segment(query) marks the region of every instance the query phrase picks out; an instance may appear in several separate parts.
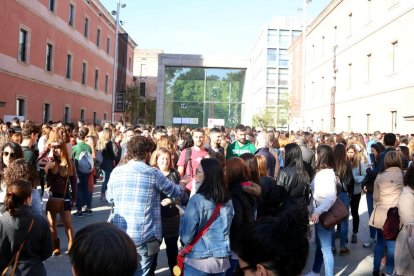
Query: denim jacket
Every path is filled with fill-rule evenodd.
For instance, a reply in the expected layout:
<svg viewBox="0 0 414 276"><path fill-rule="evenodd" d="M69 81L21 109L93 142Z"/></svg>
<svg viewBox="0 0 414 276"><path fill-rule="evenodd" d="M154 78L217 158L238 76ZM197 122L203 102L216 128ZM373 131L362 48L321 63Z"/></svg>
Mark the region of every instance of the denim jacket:
<svg viewBox="0 0 414 276"><path fill-rule="evenodd" d="M193 248L186 256L189 258L201 259L211 257L221 258L230 256L230 228L234 212L233 206L231 200L222 204L219 214L203 237L197 242ZM181 240L185 245L188 245L207 223L214 211L216 204L211 200L207 200L202 194L196 194L190 199L184 215L181 218L179 232Z"/></svg>

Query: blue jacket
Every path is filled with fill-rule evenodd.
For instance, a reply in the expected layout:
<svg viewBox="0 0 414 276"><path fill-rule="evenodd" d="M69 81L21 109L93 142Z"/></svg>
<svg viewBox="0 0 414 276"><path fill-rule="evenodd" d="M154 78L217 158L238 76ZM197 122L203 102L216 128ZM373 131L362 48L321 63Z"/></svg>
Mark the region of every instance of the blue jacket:
<svg viewBox="0 0 414 276"><path fill-rule="evenodd" d="M230 256L230 228L234 214L234 210L231 200L223 204L219 214L203 237L197 242L187 256L188 258L201 259L211 257L221 258ZM179 232L181 240L185 245L188 245L207 223L214 211L216 204L211 200L207 200L202 194L195 194L189 201L185 213L181 218Z"/></svg>

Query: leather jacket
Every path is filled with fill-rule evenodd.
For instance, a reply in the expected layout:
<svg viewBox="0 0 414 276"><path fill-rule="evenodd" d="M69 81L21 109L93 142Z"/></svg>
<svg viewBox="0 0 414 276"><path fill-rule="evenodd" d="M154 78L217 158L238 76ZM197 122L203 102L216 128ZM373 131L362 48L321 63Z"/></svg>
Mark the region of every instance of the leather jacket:
<svg viewBox="0 0 414 276"><path fill-rule="evenodd" d="M289 196L295 199L305 199L306 195L306 191L309 189L310 180L306 172L305 172L304 176L300 179L295 167L286 167L280 171L279 175L277 179L277 185L284 187L287 192Z"/></svg>

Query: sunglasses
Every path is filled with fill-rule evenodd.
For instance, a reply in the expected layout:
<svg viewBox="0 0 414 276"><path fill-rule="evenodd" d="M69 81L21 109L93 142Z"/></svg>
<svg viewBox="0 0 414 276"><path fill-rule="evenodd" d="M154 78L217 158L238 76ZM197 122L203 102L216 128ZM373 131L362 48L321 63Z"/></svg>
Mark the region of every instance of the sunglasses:
<svg viewBox="0 0 414 276"><path fill-rule="evenodd" d="M14 158L15 156L15 154L11 152L3 151L2 153L3 157L6 157L10 155L10 157Z"/></svg>

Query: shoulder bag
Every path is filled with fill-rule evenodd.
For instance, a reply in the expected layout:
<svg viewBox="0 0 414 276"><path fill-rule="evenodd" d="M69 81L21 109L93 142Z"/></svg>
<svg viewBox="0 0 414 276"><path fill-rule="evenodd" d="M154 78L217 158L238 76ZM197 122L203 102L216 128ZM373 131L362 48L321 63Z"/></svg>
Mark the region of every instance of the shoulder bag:
<svg viewBox="0 0 414 276"><path fill-rule="evenodd" d="M334 203L329 210L321 214L319 218L319 221L324 228L330 228L337 224L349 215L349 211L339 198L336 198L335 202Z"/></svg>
<svg viewBox="0 0 414 276"><path fill-rule="evenodd" d="M386 240L396 240L397 236L401 229L400 226L400 220L398 212L398 207L391 207L387 212L387 217L385 221L382 229L383 233L383 238Z"/></svg>
<svg viewBox="0 0 414 276"><path fill-rule="evenodd" d="M6 267L3 271L1 275L4 276L5 276L11 265L14 262L11 273L10 275L13 276L15 275L15 273L20 254L25 244L32 229L34 222L34 218L33 218L29 227L28 232L27 232L23 241L18 250Z"/></svg>
<svg viewBox="0 0 414 276"><path fill-rule="evenodd" d="M220 210L222 206L222 203L218 203L212 215L205 226L202 229L194 238L191 243L184 247L180 252L177 257L177 265L173 267L173 272L174 276L184 276L183 268L184 264L185 255L189 253L195 245L208 230L211 225L218 215Z"/></svg>
<svg viewBox="0 0 414 276"><path fill-rule="evenodd" d="M52 214L62 213L64 210L64 204L67 188L69 180L69 171L66 179L64 192L63 194L63 198L61 198L49 196L49 198L46 204L46 211L48 211Z"/></svg>

